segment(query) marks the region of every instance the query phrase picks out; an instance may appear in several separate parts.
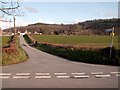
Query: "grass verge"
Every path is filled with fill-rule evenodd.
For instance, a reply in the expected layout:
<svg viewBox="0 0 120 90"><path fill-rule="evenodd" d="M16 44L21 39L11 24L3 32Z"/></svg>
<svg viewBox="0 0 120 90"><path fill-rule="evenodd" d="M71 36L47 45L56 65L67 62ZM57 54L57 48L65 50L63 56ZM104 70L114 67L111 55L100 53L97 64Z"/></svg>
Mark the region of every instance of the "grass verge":
<svg viewBox="0 0 120 90"><path fill-rule="evenodd" d="M4 65L14 64L26 61L28 57L24 50L22 48L19 43L19 39L18 36L14 36L11 43L13 44L9 45L11 46L7 48L3 48L2 53L2 59L1 63L4 67Z"/></svg>
<svg viewBox="0 0 120 90"><path fill-rule="evenodd" d="M1 43L2 47L10 47L10 42L12 41L13 37L14 36L2 36L2 45Z"/></svg>

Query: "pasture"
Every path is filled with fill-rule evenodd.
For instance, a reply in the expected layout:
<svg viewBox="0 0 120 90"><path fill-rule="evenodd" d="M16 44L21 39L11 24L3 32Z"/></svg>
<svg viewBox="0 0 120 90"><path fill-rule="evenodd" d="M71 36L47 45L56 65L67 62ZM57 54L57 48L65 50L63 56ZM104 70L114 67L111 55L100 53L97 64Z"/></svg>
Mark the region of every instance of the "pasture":
<svg viewBox="0 0 120 90"><path fill-rule="evenodd" d="M102 47L109 47L111 41L111 37L109 36L91 36L93 35L89 36L81 35L80 36L68 35L65 36L61 35L31 35L33 38L39 42L44 43L56 44L75 45L79 47L82 46L84 46L89 47L87 46L92 47L97 47L95 48L99 47L97 48ZM113 40L114 44L115 47L118 48L118 36L114 36Z"/></svg>

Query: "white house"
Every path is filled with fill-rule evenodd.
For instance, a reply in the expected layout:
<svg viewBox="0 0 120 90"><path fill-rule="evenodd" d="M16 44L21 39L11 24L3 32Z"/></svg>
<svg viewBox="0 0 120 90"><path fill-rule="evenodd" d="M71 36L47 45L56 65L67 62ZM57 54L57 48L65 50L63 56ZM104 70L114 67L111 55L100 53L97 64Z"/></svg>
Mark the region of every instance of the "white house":
<svg viewBox="0 0 120 90"><path fill-rule="evenodd" d="M30 32L28 32L28 34L33 34Z"/></svg>
<svg viewBox="0 0 120 90"><path fill-rule="evenodd" d="M23 33L28 34L27 28L26 31Z"/></svg>
<svg viewBox="0 0 120 90"><path fill-rule="evenodd" d="M24 35L29 33L28 32L27 29L25 32L21 32L20 35Z"/></svg>
<svg viewBox="0 0 120 90"><path fill-rule="evenodd" d="M14 35L14 33L11 34Z"/></svg>
<svg viewBox="0 0 120 90"><path fill-rule="evenodd" d="M21 34L21 32L19 31L16 33Z"/></svg>
<svg viewBox="0 0 120 90"><path fill-rule="evenodd" d="M35 34L39 34L36 30L34 33Z"/></svg>

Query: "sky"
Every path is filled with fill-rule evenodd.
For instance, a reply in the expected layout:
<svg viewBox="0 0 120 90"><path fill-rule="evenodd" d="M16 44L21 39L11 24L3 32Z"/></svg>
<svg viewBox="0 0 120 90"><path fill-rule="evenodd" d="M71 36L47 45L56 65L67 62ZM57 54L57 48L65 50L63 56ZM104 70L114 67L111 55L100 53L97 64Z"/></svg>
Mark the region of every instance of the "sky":
<svg viewBox="0 0 120 90"><path fill-rule="evenodd" d="M67 24L72 24L85 21L88 20L100 19L104 19L117 18L118 16L118 2L20 2L20 11L22 16L17 16L16 19L16 26L25 26L29 24L32 24L40 22L42 23L57 24L62 24L60 23ZM8 28L10 25L12 28L13 24L14 23L3 23L2 21L2 29ZM9 16L11 17L7 17L5 18L9 19L13 20L13 17Z"/></svg>

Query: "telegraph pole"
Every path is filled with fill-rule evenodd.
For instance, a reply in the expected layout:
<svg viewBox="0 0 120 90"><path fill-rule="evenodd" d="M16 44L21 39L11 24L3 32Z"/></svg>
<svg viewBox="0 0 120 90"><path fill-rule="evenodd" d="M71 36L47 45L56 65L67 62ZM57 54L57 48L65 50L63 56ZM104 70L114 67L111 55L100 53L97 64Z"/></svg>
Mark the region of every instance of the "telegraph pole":
<svg viewBox="0 0 120 90"><path fill-rule="evenodd" d="M11 22L12 22L10 18L9 20L9 27L10 31L9 31L11 36L12 36L11 27Z"/></svg>
<svg viewBox="0 0 120 90"><path fill-rule="evenodd" d="M16 21L15 16L13 16L14 22L14 36L16 33L16 25L15 21L15 19Z"/></svg>

